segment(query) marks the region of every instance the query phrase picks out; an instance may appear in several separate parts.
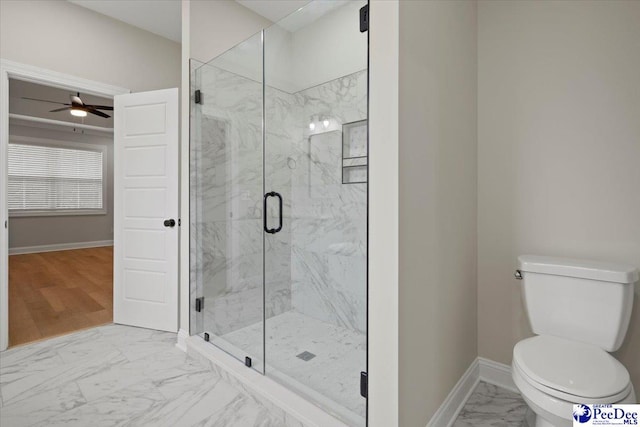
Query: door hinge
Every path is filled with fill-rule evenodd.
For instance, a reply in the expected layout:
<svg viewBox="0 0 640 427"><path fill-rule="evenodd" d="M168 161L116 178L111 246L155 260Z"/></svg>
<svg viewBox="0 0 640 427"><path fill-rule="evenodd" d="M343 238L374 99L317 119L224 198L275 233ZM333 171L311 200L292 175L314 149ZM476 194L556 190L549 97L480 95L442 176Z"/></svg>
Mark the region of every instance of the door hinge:
<svg viewBox="0 0 640 427"><path fill-rule="evenodd" d="M246 356L245 359L245 364L247 367L251 367L252 365L252 359L250 357Z"/></svg>
<svg viewBox="0 0 640 427"><path fill-rule="evenodd" d="M364 32L368 31L369 27L369 5L364 5L360 10L360 32Z"/></svg>
<svg viewBox="0 0 640 427"><path fill-rule="evenodd" d="M195 308L196 312L201 312L204 306L204 297L200 297L195 299Z"/></svg>
<svg viewBox="0 0 640 427"><path fill-rule="evenodd" d="M208 333L204 333L204 340L207 342L211 341L210 340L210 335Z"/></svg>
<svg viewBox="0 0 640 427"><path fill-rule="evenodd" d="M194 102L197 104L201 104L202 102L202 94L200 90L196 90L194 96Z"/></svg>
<svg viewBox="0 0 640 427"><path fill-rule="evenodd" d="M8 222L6 219L4 222L4 228L7 229L8 227Z"/></svg>
<svg viewBox="0 0 640 427"><path fill-rule="evenodd" d="M360 374L360 393L362 397L367 398L368 396L368 383L367 372L362 371Z"/></svg>

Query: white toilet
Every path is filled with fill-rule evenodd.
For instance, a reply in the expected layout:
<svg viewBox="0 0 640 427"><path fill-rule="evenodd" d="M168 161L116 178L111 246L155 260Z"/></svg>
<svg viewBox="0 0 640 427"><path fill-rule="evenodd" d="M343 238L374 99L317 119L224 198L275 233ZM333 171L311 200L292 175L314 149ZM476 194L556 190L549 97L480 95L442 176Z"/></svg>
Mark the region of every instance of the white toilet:
<svg viewBox="0 0 640 427"><path fill-rule="evenodd" d="M627 369L608 353L617 350L622 344L630 321L635 283L640 275L635 267L595 262L527 255L519 257L516 277L522 279L524 300L532 330L537 336L519 341L513 349L512 377L523 398L535 415L535 422L530 427L568 427L573 425L572 413L573 404L616 403L636 403L636 396Z"/></svg>

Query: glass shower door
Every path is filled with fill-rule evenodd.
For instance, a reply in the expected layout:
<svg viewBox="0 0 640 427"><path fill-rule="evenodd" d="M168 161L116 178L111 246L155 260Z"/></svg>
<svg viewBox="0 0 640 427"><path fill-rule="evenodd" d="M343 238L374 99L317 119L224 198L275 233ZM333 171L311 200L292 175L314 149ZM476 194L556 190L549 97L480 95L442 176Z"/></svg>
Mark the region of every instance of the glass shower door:
<svg viewBox="0 0 640 427"><path fill-rule="evenodd" d="M262 202L263 188L263 75L262 33L261 32L193 71L194 100L192 104L191 167L191 280L196 286L200 302L196 302L196 328L204 338L260 372L264 372L263 323L264 316Z"/></svg>
<svg viewBox="0 0 640 427"><path fill-rule="evenodd" d="M265 373L303 395L350 425L365 426L366 401L360 394L360 375L366 368L367 234L367 57L368 53L367 34L359 31L360 8L367 2L315 1L264 31L265 106L264 137L264 207L265 357Z"/></svg>
<svg viewBox="0 0 640 427"><path fill-rule="evenodd" d="M368 54L367 32L360 32L361 9L367 1L316 0L288 17L205 64L196 65L192 71L192 115L190 155L190 248L192 295L192 331L251 367L278 381L354 427L366 425L366 399L360 395L361 372L366 372L367 290Z"/></svg>

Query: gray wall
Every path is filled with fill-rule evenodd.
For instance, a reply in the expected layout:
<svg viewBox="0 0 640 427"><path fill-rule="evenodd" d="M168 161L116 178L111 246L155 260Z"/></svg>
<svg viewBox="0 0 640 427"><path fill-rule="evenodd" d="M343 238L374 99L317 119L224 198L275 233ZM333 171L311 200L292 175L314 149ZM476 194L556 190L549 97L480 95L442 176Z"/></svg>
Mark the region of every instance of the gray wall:
<svg viewBox="0 0 640 427"><path fill-rule="evenodd" d="M71 132L14 125L10 125L10 136L20 136L103 145L107 146L107 214L101 215L77 215L26 217L9 217L9 250L17 248L46 245L113 240L113 138L108 135L104 136L84 135Z"/></svg>
<svg viewBox="0 0 640 427"><path fill-rule="evenodd" d="M31 0L27 1L1 0L0 5L0 57L6 59L130 89L134 92L180 86L180 44L63 0Z"/></svg>
<svg viewBox="0 0 640 427"><path fill-rule="evenodd" d="M526 253L622 262L640 266L640 44L640 1L518 2L484 1L479 3L478 73L479 137L479 260L478 279L479 311L479 355L509 365L514 344L532 334L522 301L520 283L513 279L517 256ZM640 308L637 286L634 310L625 344L615 355L629 370L636 389L640 386Z"/></svg>
<svg viewBox="0 0 640 427"><path fill-rule="evenodd" d="M203 62L207 62L258 32L272 24L269 20L261 16L249 9L232 0L219 0L215 1L190 1L190 57Z"/></svg>
<svg viewBox="0 0 640 427"><path fill-rule="evenodd" d="M134 92L180 86L180 44L63 0L25 1L2 0L0 4L0 57L10 60L130 89ZM30 218L12 218L9 239L10 248L16 247L85 241L111 240L113 220L111 214L105 216ZM55 139L55 131L36 130L40 137ZM73 134L63 132L63 139L72 140ZM22 132L11 127L10 132L15 133ZM30 22L38 25L24 25Z"/></svg>
<svg viewBox="0 0 640 427"><path fill-rule="evenodd" d="M476 174L477 170L476 123L476 3L471 1L431 1L427 2L400 2L400 35L399 162L400 166L399 261L399 425L405 427L424 427L477 355L476 278L476 215L477 207Z"/></svg>

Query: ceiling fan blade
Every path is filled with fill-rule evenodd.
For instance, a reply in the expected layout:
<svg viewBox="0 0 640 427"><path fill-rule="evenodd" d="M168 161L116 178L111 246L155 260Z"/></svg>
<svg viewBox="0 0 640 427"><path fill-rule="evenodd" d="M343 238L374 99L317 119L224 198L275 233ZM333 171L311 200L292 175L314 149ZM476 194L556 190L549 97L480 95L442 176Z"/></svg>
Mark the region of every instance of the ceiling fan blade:
<svg viewBox="0 0 640 427"><path fill-rule="evenodd" d="M113 106L94 105L91 105L85 104L85 107L95 109L103 110L107 110L111 111L113 110Z"/></svg>
<svg viewBox="0 0 640 427"><path fill-rule="evenodd" d="M38 101L52 103L63 105L69 105L71 104L59 102L47 100L32 98L26 97L22 97L22 99Z"/></svg>
<svg viewBox="0 0 640 427"><path fill-rule="evenodd" d="M105 118L109 118L110 116L100 111L93 109L87 109L86 111L89 113Z"/></svg>
<svg viewBox="0 0 640 427"><path fill-rule="evenodd" d="M51 112L58 112L68 110L72 108L70 107L65 107L61 108L52 110L49 111Z"/></svg>

